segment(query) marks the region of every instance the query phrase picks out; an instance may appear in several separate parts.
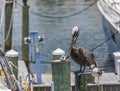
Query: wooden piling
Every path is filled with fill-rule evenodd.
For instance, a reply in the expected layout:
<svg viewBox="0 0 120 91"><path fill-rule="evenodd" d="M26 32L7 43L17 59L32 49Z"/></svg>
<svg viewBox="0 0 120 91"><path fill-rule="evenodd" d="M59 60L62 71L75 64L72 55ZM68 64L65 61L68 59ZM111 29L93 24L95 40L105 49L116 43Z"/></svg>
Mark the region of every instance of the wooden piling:
<svg viewBox="0 0 120 91"><path fill-rule="evenodd" d="M28 5L24 5L22 9L22 58L25 62L28 69L29 72L29 46L24 43L24 38L29 36L29 6Z"/></svg>
<svg viewBox="0 0 120 91"><path fill-rule="evenodd" d="M5 52L10 50L11 49L12 41L12 31L13 17L12 15L13 11L13 0L6 0L7 4L6 2L5 9Z"/></svg>
<svg viewBox="0 0 120 91"><path fill-rule="evenodd" d="M92 74L88 72L86 73L87 72L83 73L76 73L75 76L75 91L86 91L86 86L88 83L92 83L94 78L90 75Z"/></svg>
<svg viewBox="0 0 120 91"><path fill-rule="evenodd" d="M17 80L18 80L18 52L14 51L15 50L11 50L7 52L6 53L6 57L7 57L10 62L11 60L11 65L13 69L13 72Z"/></svg>
<svg viewBox="0 0 120 91"><path fill-rule="evenodd" d="M62 61L60 62L52 62L52 79L54 83L54 91L70 91L70 62Z"/></svg>
<svg viewBox="0 0 120 91"><path fill-rule="evenodd" d="M103 72L101 76L99 78L99 82L98 84L98 79L96 78L94 79L94 83L88 83L87 86L87 91L120 91L120 84L119 79L119 75L117 75L113 72Z"/></svg>

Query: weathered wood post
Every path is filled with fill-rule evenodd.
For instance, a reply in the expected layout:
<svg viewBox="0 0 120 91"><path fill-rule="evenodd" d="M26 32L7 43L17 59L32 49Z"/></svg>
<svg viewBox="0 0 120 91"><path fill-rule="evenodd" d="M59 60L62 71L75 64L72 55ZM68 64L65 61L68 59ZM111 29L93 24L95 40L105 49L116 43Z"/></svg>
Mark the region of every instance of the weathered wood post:
<svg viewBox="0 0 120 91"><path fill-rule="evenodd" d="M13 17L13 13L12 15L13 11L13 0L6 0L5 11L5 52L10 50L11 49L12 41L12 31Z"/></svg>
<svg viewBox="0 0 120 91"><path fill-rule="evenodd" d="M61 54L62 55L66 54L65 53L63 50L59 49L56 50L52 53L53 57L52 68L52 79L54 83L54 91L70 91L70 62L66 61L60 61Z"/></svg>
<svg viewBox="0 0 120 91"><path fill-rule="evenodd" d="M7 52L6 51L6 56L11 63L13 70L13 72L17 80L18 80L18 52L14 51L15 50L11 50Z"/></svg>
<svg viewBox="0 0 120 91"><path fill-rule="evenodd" d="M92 83L94 79L92 75L91 76L91 72L86 72L84 73L75 73L75 91L86 91L86 86L88 83Z"/></svg>
<svg viewBox="0 0 120 91"><path fill-rule="evenodd" d="M24 5L22 9L22 58L25 62L29 72L29 49L28 45L24 44L24 37L28 37L29 35L29 6L27 4L27 0L23 0ZM25 1L25 2L24 3L24 1Z"/></svg>

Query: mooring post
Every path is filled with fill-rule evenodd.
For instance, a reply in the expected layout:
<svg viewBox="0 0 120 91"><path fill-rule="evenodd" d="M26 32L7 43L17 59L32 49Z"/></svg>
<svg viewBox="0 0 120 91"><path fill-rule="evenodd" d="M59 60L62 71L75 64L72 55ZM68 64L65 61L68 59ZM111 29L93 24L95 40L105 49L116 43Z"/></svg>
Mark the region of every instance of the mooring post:
<svg viewBox="0 0 120 91"><path fill-rule="evenodd" d="M52 79L54 83L54 91L70 91L70 83L71 85L70 80L70 62L68 61L61 61L60 58L62 54L63 56L65 52L63 50L59 49L56 50L52 53L53 55L52 70Z"/></svg>
<svg viewBox="0 0 120 91"><path fill-rule="evenodd" d="M75 91L86 91L86 87L88 83L92 83L94 79L92 75L91 76L91 72L86 72L84 73L75 73Z"/></svg>
<svg viewBox="0 0 120 91"><path fill-rule="evenodd" d="M24 60L28 69L29 72L29 49L28 45L24 44L24 37L28 37L29 35L29 6L27 5L27 1L27 0L24 0L23 1L24 5L22 9L22 60ZM24 1L25 1L26 1L25 3Z"/></svg>
<svg viewBox="0 0 120 91"><path fill-rule="evenodd" d="M12 31L13 17L13 0L6 0L5 11L5 52L10 50L11 49L12 41Z"/></svg>
<svg viewBox="0 0 120 91"><path fill-rule="evenodd" d="M18 52L14 51L15 50L11 50L7 52L6 51L6 56L11 63L10 63L13 69L13 73L14 73L17 80L18 80Z"/></svg>

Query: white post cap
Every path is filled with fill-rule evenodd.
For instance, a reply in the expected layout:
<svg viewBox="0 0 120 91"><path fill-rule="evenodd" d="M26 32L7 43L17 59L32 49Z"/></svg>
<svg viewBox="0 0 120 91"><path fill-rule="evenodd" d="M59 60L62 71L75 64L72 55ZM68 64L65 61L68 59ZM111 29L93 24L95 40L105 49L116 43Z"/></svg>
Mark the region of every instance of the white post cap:
<svg viewBox="0 0 120 91"><path fill-rule="evenodd" d="M65 51L59 48L56 49L56 50L52 52L52 55L64 55L65 53Z"/></svg>
<svg viewBox="0 0 120 91"><path fill-rule="evenodd" d="M80 31L78 30L80 29L76 26L74 27L73 27L72 31L72 35L76 32Z"/></svg>
<svg viewBox="0 0 120 91"><path fill-rule="evenodd" d="M18 52L14 51L16 50L11 49L10 51L6 52L6 55L4 56L9 57L18 57Z"/></svg>
<svg viewBox="0 0 120 91"><path fill-rule="evenodd" d="M115 52L112 54L116 57L118 57L119 56L120 58L120 52Z"/></svg>
<svg viewBox="0 0 120 91"><path fill-rule="evenodd" d="M115 62L116 60L120 60L120 52L115 52L113 53L114 57Z"/></svg>

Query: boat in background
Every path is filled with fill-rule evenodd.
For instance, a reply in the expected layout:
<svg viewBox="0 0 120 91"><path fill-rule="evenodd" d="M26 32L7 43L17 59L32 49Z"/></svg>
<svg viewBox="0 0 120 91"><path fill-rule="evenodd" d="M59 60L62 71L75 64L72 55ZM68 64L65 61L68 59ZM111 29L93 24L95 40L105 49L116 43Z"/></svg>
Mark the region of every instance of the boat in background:
<svg viewBox="0 0 120 91"><path fill-rule="evenodd" d="M108 47L109 52L111 57L114 59L114 57L113 53L116 52L120 51L120 0L98 0L97 4L98 6L98 8L102 15L102 18L103 28L105 35Z"/></svg>

